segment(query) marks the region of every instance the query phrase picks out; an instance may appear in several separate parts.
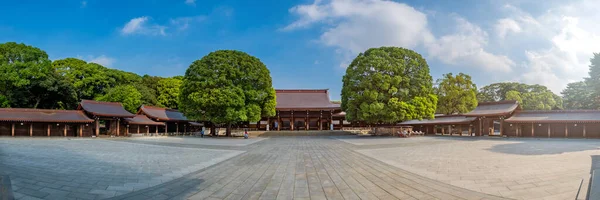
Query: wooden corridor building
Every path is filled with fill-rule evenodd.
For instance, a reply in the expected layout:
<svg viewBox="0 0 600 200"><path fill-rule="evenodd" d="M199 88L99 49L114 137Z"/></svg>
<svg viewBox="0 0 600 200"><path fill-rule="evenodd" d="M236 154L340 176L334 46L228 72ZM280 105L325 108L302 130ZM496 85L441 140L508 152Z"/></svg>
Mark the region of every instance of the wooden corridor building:
<svg viewBox="0 0 600 200"><path fill-rule="evenodd" d="M529 137L580 138L600 138L600 110L567 110L545 111L526 111L522 110L516 101L501 101L499 102L482 102L471 112L459 115L438 115L434 119L416 120L411 120L400 123L400 125L408 125L412 126L414 131L421 131L427 134L461 136L495 136L518 137Z"/></svg>
<svg viewBox="0 0 600 200"><path fill-rule="evenodd" d="M0 136L61 136L65 137L70 136L75 137L77 136L82 137L91 136L93 132L91 124L95 121L86 116L82 111L76 110L59 110L37 109L11 108L0 108Z"/></svg>

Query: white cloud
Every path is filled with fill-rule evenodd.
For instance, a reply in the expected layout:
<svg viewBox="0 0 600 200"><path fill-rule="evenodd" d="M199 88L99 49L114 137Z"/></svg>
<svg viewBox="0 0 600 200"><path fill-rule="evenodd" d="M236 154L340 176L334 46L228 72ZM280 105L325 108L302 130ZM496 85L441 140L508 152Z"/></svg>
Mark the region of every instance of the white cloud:
<svg viewBox="0 0 600 200"><path fill-rule="evenodd" d="M116 60L113 58L103 55L97 56L89 55L84 58L83 56L77 56L77 58L85 60L88 62L92 63L96 63L106 67L112 67L114 63Z"/></svg>
<svg viewBox="0 0 600 200"><path fill-rule="evenodd" d="M327 24L328 28L324 30L320 37L320 42L328 46L335 47L341 54L345 61L343 62L348 62L347 58L351 58L364 51L369 48L384 46L400 46L408 48L413 48L433 40L433 36L427 27L427 18L425 14L405 4L389 1L352 0L348 1L344 0L335 0L323 4L318 0L309 5L299 5L290 9L290 12L297 14L301 18L282 29L288 31L308 27L316 23Z"/></svg>
<svg viewBox="0 0 600 200"><path fill-rule="evenodd" d="M195 5L196 0L185 0L185 4L195 6L196 4Z"/></svg>
<svg viewBox="0 0 600 200"><path fill-rule="evenodd" d="M522 33L534 36L540 38L548 43L547 48L536 48L522 47L525 51L526 58L523 63L521 73L518 80L532 84L541 84L546 86L554 92L559 93L564 89L569 82L579 81L587 76L589 61L594 52L600 52L600 29L594 24L600 19L600 15L593 9L593 5L589 5L590 1L579 1L554 8L537 17L532 17L529 13L525 12L518 8L512 7L513 12L510 17L518 22L521 27L528 27L523 29ZM519 40L522 35L516 35L512 37L507 36L507 39Z"/></svg>
<svg viewBox="0 0 600 200"><path fill-rule="evenodd" d="M131 19L127 24L126 22L125 26L121 29L121 33L124 35L142 34L145 35L166 35L165 30L167 27L159 25L153 24L155 25L149 25L148 22L150 18L146 16Z"/></svg>
<svg viewBox="0 0 600 200"><path fill-rule="evenodd" d="M466 67L482 68L486 71L492 71L509 72L514 64L512 60L505 56L495 55L484 50L484 48L487 44L488 34L479 27L458 16L456 19L456 32L452 34L443 36L428 46L428 56L436 58L447 64L456 65L467 65Z"/></svg>
<svg viewBox="0 0 600 200"><path fill-rule="evenodd" d="M204 16L194 16L192 17L181 17L175 18L170 20L170 25L174 27L178 30L182 31L188 29L189 25L194 22L198 22L203 21L208 17Z"/></svg>
<svg viewBox="0 0 600 200"><path fill-rule="evenodd" d="M437 40L428 27L428 20L426 14L408 5L392 1L372 0L333 0L325 2L315 0L312 4L295 6L288 11L292 13L298 15L299 19L284 27L283 31L288 31L310 27L315 24L320 24L326 27L320 37L320 42L328 46L335 47L342 57L341 67L346 67L353 57L369 48L384 46L397 46L412 49L423 47L430 53L430 57L436 58L447 64L477 68L481 68L496 71L510 71L513 61L507 57L493 54L485 50L487 43L487 33L476 26L461 18L456 19L459 28L456 33L443 36Z"/></svg>
<svg viewBox="0 0 600 200"><path fill-rule="evenodd" d="M504 38L509 32L517 33L521 32L521 28L518 23L514 20L509 18L499 19L495 26L496 31L498 35L500 38Z"/></svg>

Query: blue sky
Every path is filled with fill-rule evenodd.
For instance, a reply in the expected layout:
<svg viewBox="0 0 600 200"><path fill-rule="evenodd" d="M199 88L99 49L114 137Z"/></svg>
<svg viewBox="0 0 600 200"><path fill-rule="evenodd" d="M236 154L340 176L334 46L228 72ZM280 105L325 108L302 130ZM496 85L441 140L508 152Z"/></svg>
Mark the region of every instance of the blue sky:
<svg viewBox="0 0 600 200"><path fill-rule="evenodd" d="M578 81L587 75L589 60L593 52L600 52L600 27L594 25L600 18L597 10L599 1L545 1L544 5L536 1L514 0L473 0L441 1L317 0L284 1L182 0L110 1L76 0L56 2L38 1L5 1L0 12L0 42L15 41L35 46L47 51L51 59L74 57L102 64L108 67L144 74L163 76L182 75L189 64L210 52L221 49L234 49L244 51L262 60L270 70L275 88L329 88L332 99L340 99L341 78L345 72L345 66L359 53L371 47L388 46L399 46L415 50L427 58L434 80L446 72L471 74L478 86L501 81L520 81L525 83L546 85L557 94L570 82Z"/></svg>

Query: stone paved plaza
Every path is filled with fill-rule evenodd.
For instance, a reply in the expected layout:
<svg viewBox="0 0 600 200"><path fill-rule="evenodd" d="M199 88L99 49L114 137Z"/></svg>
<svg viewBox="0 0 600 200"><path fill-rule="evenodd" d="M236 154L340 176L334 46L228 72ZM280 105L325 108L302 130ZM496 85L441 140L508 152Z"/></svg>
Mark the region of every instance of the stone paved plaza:
<svg viewBox="0 0 600 200"><path fill-rule="evenodd" d="M587 183L594 156L599 154L600 140L532 139L505 139L430 137L396 138L343 136L327 137L301 137L292 137L250 138L252 139L173 137L117 139L82 139L0 138L0 170L10 176L16 199L261 199L574 199L580 182L584 179L584 189L580 198L585 198Z"/></svg>

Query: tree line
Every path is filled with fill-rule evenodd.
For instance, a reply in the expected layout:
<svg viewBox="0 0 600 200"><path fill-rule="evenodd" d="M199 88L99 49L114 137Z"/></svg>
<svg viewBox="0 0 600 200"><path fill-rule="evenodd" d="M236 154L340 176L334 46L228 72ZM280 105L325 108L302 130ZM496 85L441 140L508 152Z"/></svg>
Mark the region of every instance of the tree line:
<svg viewBox="0 0 600 200"><path fill-rule="evenodd" d="M135 113L140 104L172 108L179 108L178 100L179 90L183 76L167 77L162 77L145 75L141 76L134 73L108 68L96 63L90 63L77 58L68 58L51 61L45 51L35 47L11 42L0 44L0 107L31 108L60 109L75 109L82 99L87 99L116 102L121 102L128 111Z"/></svg>
<svg viewBox="0 0 600 200"><path fill-rule="evenodd" d="M68 58L51 61L44 50L31 46L10 42L0 44L0 107L64 109L74 109L81 99L93 99L102 101L121 102L127 110L134 112L142 104L178 109L192 120L207 121L214 124L230 126L237 123L258 121L262 118L275 116L276 99L269 70L259 59L244 52L232 50L220 50L213 52L191 63L184 76L162 77L137 74L109 68L75 58ZM399 122L404 120L433 118L435 114L456 114L469 112L477 106L477 102L487 101L516 100L527 110L580 109L598 109L600 98L600 54L595 54L591 61L589 77L580 82L572 83L562 92L563 97L557 95L544 86L512 82L494 83L478 89L469 75L463 73L455 74L449 73L434 81L430 74L429 67L425 59L415 51L398 47L370 48L356 57L348 67L342 81L341 105L348 121L362 121L370 124Z"/></svg>

